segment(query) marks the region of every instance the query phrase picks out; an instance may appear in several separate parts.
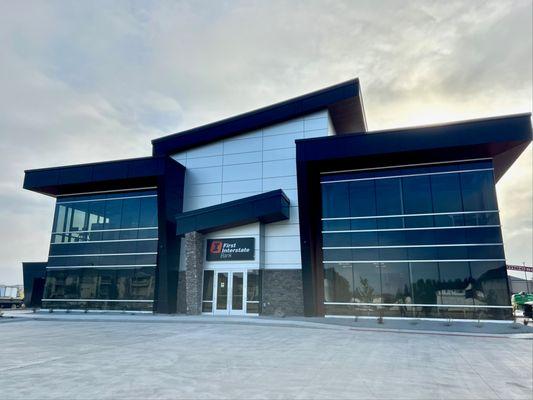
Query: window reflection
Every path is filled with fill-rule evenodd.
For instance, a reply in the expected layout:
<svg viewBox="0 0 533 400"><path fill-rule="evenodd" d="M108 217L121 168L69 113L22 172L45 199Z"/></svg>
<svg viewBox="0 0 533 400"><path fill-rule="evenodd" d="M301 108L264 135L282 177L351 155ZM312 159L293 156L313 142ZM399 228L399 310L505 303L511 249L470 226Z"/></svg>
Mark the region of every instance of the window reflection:
<svg viewBox="0 0 533 400"><path fill-rule="evenodd" d="M461 184L463 196L464 211L491 210L497 210L497 205L493 174L492 171L478 171L474 172L461 173Z"/></svg>
<svg viewBox="0 0 533 400"><path fill-rule="evenodd" d="M348 263L346 264L329 264L325 266L325 280L324 284L325 296L326 301L335 302L353 302L353 274L352 265Z"/></svg>
<svg viewBox="0 0 533 400"><path fill-rule="evenodd" d="M80 196L86 200L75 200L68 202L62 200L57 204L54 221L53 232L80 231L110 229L124 229L142 227L152 227L157 226L157 200L155 191L134 192L122 193L120 197L107 198L94 199L89 196Z"/></svg>
<svg viewBox="0 0 533 400"><path fill-rule="evenodd" d="M261 294L260 275L259 270L247 270L247 295L246 312L249 313L255 314L259 313L260 307L260 302Z"/></svg>
<svg viewBox="0 0 533 400"><path fill-rule="evenodd" d="M202 312L212 312L213 292L213 287L214 271L209 270L205 270L203 276L203 295Z"/></svg>
<svg viewBox="0 0 533 400"><path fill-rule="evenodd" d="M358 263L354 265L353 275L354 279L354 301L364 303L382 303L381 286L381 279L379 267L373 263Z"/></svg>
<svg viewBox="0 0 533 400"><path fill-rule="evenodd" d="M381 295L383 303L393 303L404 304L411 301L412 296L411 292L408 263L376 263L376 267L381 271L382 293Z"/></svg>
<svg viewBox="0 0 533 400"><path fill-rule="evenodd" d="M472 274L473 292L473 296L475 304L484 305L508 305L510 294L508 289L507 280L506 267L504 263L491 262L493 263L470 263Z"/></svg>
<svg viewBox="0 0 533 400"><path fill-rule="evenodd" d="M418 304L435 304L440 303L439 282L439 274L438 263L410 263L411 278L413 294L413 303Z"/></svg>
<svg viewBox="0 0 533 400"><path fill-rule="evenodd" d="M77 269L71 268L63 270L49 270L47 273L44 298L53 299L98 299L121 300L153 300L154 289L155 285L155 268L123 269L103 269L89 268Z"/></svg>
<svg viewBox="0 0 533 400"><path fill-rule="evenodd" d="M509 305L504 256L491 161L451 164L323 175L323 200L322 227L323 231L324 289L325 301L330 303L405 304L397 307L388 306L386 313L404 315L409 303L429 306L412 306L413 314L437 316L441 313L473 315L468 307L456 312L456 308L437 308L430 305L466 306L481 305L488 306ZM376 312L377 308L373 306L369 308ZM345 181L335 184L336 179Z"/></svg>
<svg viewBox="0 0 533 400"><path fill-rule="evenodd" d="M48 263L49 267L61 267L65 269L51 269L47 271L45 297L53 299L65 298L99 300L90 304L90 308L112 308L145 309L152 306L141 303L120 302L120 300L153 300L155 283L154 268L130 268L137 265L157 265L157 199L155 190L137 191L105 194L72 196L59 199L56 208ZM105 266L107 268L78 268L81 267ZM114 300L108 303L100 300Z"/></svg>

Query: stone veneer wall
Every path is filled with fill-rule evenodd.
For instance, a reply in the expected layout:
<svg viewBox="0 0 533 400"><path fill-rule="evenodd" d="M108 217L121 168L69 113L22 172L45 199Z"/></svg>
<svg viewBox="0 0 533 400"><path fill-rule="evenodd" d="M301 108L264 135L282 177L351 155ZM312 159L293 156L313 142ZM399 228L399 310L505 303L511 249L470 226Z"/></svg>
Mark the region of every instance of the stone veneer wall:
<svg viewBox="0 0 533 400"><path fill-rule="evenodd" d="M186 314L193 315L201 314L202 298L203 260L204 253L203 248L203 235L197 232L191 232L186 234L184 238L185 244L185 264L186 270L180 274L180 278L179 289L184 290L184 294L178 294L178 304L181 299L181 306L179 303L178 308L181 312L185 311ZM185 307L182 306L185 302Z"/></svg>
<svg viewBox="0 0 533 400"><path fill-rule="evenodd" d="M178 281L177 304L177 313L182 314L186 314L187 312L186 293L186 286L185 282L186 278L186 271L179 271L178 276Z"/></svg>
<svg viewBox="0 0 533 400"><path fill-rule="evenodd" d="M303 292L302 273L300 269L282 270L272 270L266 269L261 271L262 277L262 310L261 315L288 316L303 316Z"/></svg>

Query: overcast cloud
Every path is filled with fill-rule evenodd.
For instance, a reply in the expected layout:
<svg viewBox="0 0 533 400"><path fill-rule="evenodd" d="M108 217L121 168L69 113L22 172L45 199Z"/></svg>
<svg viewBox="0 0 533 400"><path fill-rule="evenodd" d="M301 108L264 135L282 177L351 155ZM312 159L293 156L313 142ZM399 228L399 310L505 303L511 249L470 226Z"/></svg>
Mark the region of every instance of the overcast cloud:
<svg viewBox="0 0 533 400"><path fill-rule="evenodd" d="M151 139L269 104L359 76L370 130L525 112L532 110L532 1L521 1L299 1L193 1L124 1L58 2L4 1L0 3L0 262L0 283L22 283L21 261L46 261L53 211L54 199L22 190L23 170L27 169L150 155ZM498 191L508 263L532 263L532 153L531 145L498 185Z"/></svg>

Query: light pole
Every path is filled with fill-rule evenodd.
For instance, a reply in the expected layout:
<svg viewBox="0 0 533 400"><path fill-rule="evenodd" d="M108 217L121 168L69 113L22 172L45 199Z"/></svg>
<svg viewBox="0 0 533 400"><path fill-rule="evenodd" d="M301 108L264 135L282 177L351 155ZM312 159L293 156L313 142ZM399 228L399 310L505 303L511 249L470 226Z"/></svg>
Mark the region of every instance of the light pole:
<svg viewBox="0 0 533 400"><path fill-rule="evenodd" d="M524 272L526 284L526 287L527 293L530 293L529 289L529 285L527 275L527 271L526 267L525 262L523 262Z"/></svg>

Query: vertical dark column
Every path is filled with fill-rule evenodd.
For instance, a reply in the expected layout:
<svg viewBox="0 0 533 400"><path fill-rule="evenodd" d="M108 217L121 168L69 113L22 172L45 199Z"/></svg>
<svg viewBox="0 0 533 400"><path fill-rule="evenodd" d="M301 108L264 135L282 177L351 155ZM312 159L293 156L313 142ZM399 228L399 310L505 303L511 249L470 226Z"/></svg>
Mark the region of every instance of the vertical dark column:
<svg viewBox="0 0 533 400"><path fill-rule="evenodd" d="M176 234L176 225L175 221L176 215L182 211L183 201L183 191L185 168L180 164L168 157L161 157L161 172L158 176L157 181L158 223L159 241L157 261L157 272L155 302L154 310L159 313L177 313L177 300L180 240Z"/></svg>
<svg viewBox="0 0 533 400"><path fill-rule="evenodd" d="M24 303L27 308L36 307L41 307L41 301L43 293L47 262L22 262L23 270Z"/></svg>
<svg viewBox="0 0 533 400"><path fill-rule="evenodd" d="M321 204L320 178L318 168L311 163L306 162L302 153L303 150L297 145L297 184L298 188L301 252L304 310L304 316L320 316L324 315L323 296L323 275L320 228Z"/></svg>

